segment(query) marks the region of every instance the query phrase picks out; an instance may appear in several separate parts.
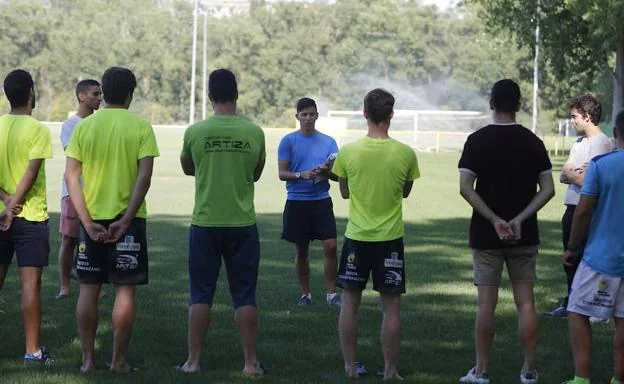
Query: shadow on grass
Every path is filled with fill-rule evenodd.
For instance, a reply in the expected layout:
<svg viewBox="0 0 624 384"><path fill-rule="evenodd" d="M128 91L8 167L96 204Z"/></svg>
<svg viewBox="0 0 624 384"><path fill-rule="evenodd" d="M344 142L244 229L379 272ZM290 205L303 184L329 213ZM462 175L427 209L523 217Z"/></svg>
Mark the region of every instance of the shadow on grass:
<svg viewBox="0 0 624 384"><path fill-rule="evenodd" d="M42 288L43 316L42 340L53 352L58 362L54 367L43 372L22 369L20 357L23 349L23 336L18 302L19 288L14 264L1 295L5 302L0 307L5 313L0 315L0 371L4 382L52 382L66 383L101 382L147 382L151 383L194 382L228 383L247 381L239 375L242 364L240 343L233 324L231 302L223 272L213 307L213 321L206 341L202 362L204 371L201 375L187 376L176 373L172 368L186 358L188 282L187 257L189 217L157 215L148 219L150 262L150 284L137 290L137 318L128 360L142 368L141 372L127 377L112 376L103 370L88 376L79 375L80 348L77 336L75 316L76 285L70 299L59 301L52 299L58 290L56 257L59 244L57 214L53 214L50 221L52 249L49 268L45 271ZM402 327L401 372L409 383L450 383L474 364L472 334L476 290L472 284L471 257L467 244L468 218L453 218L406 223L406 257L407 292L402 301ZM272 369L271 375L256 381L275 383L330 383L342 381L342 362L337 335L338 308L325 306L321 247L317 241L311 247L312 288L315 304L308 308L297 308L298 286L294 272L294 246L281 240L281 214L258 214L262 251L258 291L259 325L258 347L260 359ZM497 317L497 333L492 355L490 373L496 382L516 382L522 363L522 353L518 343L515 309L508 282L502 286ZM540 224L543 243L538 266L540 280L535 288L538 309L547 310L564 291L564 277L560 264L560 224L543 220ZM542 318L538 362L543 383L558 383L573 372L567 337L567 326L564 321ZM379 339L380 313L378 295L370 290L370 283L361 304L358 358L364 361L373 373L383 364ZM101 300L97 350L100 365L110 359L112 338L110 317L113 299ZM597 377L606 380L610 369L610 326L595 327L595 356ZM342 240L347 220L338 218L339 244ZM378 382L374 375L360 381Z"/></svg>

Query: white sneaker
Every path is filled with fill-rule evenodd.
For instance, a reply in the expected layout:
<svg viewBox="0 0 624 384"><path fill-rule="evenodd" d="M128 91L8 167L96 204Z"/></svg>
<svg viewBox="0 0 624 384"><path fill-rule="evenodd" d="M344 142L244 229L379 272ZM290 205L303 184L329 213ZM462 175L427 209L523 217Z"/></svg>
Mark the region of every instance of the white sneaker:
<svg viewBox="0 0 624 384"><path fill-rule="evenodd" d="M476 371L476 367L474 367L470 370L469 370L467 374L459 379L460 384L461 383L486 384L490 383L489 375L486 373L477 374Z"/></svg>
<svg viewBox="0 0 624 384"><path fill-rule="evenodd" d="M534 371L521 371L520 376L520 382L523 384L536 384L538 381L538 374L536 370L532 370Z"/></svg>
<svg viewBox="0 0 624 384"><path fill-rule="evenodd" d="M605 323L603 324L609 323L609 318L603 318L593 317L593 316L589 318L590 323L594 324L599 323Z"/></svg>

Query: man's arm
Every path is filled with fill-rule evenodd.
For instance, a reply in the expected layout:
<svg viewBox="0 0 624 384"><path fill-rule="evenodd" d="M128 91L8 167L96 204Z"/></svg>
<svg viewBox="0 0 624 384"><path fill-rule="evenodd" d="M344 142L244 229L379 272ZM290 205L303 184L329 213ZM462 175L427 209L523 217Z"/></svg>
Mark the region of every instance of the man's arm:
<svg viewBox="0 0 624 384"><path fill-rule="evenodd" d="M26 196L34 184L38 176L40 168L43 163L44 159L32 159L34 160L29 160L27 168L18 185L15 193L9 200L8 204L6 204L7 210L14 211L18 206L22 204Z"/></svg>
<svg viewBox="0 0 624 384"><path fill-rule="evenodd" d="M575 169L572 163L566 162L563 167L560 176L560 182L566 184L573 184L582 187L584 181L584 177L586 168L586 163L581 167Z"/></svg>
<svg viewBox="0 0 624 384"><path fill-rule="evenodd" d="M581 195L579 203L575 209L572 224L569 242L567 245L567 250L564 255L564 264L570 266L574 264L579 255L581 249L581 245L588 236L594 206L597 201L597 196Z"/></svg>
<svg viewBox="0 0 624 384"><path fill-rule="evenodd" d="M259 180L263 172L265 165L266 159L264 156L259 159L257 164L254 170L254 182L260 181Z"/></svg>
<svg viewBox="0 0 624 384"><path fill-rule="evenodd" d="M278 160L278 169L279 179L283 181L289 181L301 179L307 180L312 179L319 173L316 169L312 170L308 170L300 172L300 176L298 179L295 172L289 172L289 160Z"/></svg>
<svg viewBox="0 0 624 384"><path fill-rule="evenodd" d="M138 170L137 177L128 207L120 219L110 225L108 229L109 237L106 241L108 243L112 243L118 241L121 236L125 234L132 221L135 217L138 210L143 202L151 184L151 180L153 168L154 156L148 156L138 160Z"/></svg>
<svg viewBox="0 0 624 384"><path fill-rule="evenodd" d="M403 198L407 198L411 192L413 185L413 180L410 180L406 181L403 187Z"/></svg>
<svg viewBox="0 0 624 384"><path fill-rule="evenodd" d="M0 201L2 201L5 206L8 205L11 197L11 195L7 193L4 189L0 188Z"/></svg>
<svg viewBox="0 0 624 384"><path fill-rule="evenodd" d="M524 210L519 213L516 217L509 222L511 228L514 234L515 239L520 239L521 235L521 228L522 222L539 211L544 205L554 197L555 193L554 188L554 184L551 172L544 172L539 175L538 180L539 190L537 193Z"/></svg>
<svg viewBox="0 0 624 384"><path fill-rule="evenodd" d="M185 175L192 176L196 175L195 174L195 166L193 161L192 158L181 155L180 157L180 161L182 169Z"/></svg>
<svg viewBox="0 0 624 384"><path fill-rule="evenodd" d="M80 182L80 177L82 173L82 163L76 159L68 156L66 162L66 169L65 178L72 203L77 212L81 222L91 239L95 241L102 242L108 238L108 231L101 225L93 221L86 207L84 196Z"/></svg>
<svg viewBox="0 0 624 384"><path fill-rule="evenodd" d="M460 171L460 194L476 211L490 222L494 227L500 239L505 241L512 240L512 233L509 224L496 215L476 191L474 185L476 180L476 176L469 172Z"/></svg>
<svg viewBox="0 0 624 384"><path fill-rule="evenodd" d="M339 178L339 187L341 195L343 198L344 199L349 199L350 195L350 193L348 183L348 179L343 178Z"/></svg>

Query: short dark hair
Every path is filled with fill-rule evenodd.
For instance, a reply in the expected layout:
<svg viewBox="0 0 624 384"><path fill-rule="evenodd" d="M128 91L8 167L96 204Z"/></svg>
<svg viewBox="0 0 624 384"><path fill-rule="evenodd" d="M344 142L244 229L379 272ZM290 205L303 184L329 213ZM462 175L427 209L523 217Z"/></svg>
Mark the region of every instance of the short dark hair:
<svg viewBox="0 0 624 384"><path fill-rule="evenodd" d="M131 70L123 67L109 67L104 73L102 77L102 87L103 97L106 103L111 104L125 104L125 103L130 95L131 97L137 84L135 76Z"/></svg>
<svg viewBox="0 0 624 384"><path fill-rule="evenodd" d="M317 111L317 106L314 100L310 98L305 97L298 100L298 101L296 105L297 114L298 113L302 110L310 107L314 107Z"/></svg>
<svg viewBox="0 0 624 384"><path fill-rule="evenodd" d="M100 87L100 83L96 80L92 79L86 79L78 82L76 86L75 93L76 97L80 102L79 98L79 94L83 92L85 92L91 87L95 86Z"/></svg>
<svg viewBox="0 0 624 384"><path fill-rule="evenodd" d="M508 113L515 113L518 109L519 103L520 105L521 93L520 88L516 82L510 79L504 79L496 82L493 86L491 92L491 99L495 110L499 112Z"/></svg>
<svg viewBox="0 0 624 384"><path fill-rule="evenodd" d="M624 141L624 110L621 110L617 115L615 119L614 125L614 129L617 130L617 135L620 140Z"/></svg>
<svg viewBox="0 0 624 384"><path fill-rule="evenodd" d="M392 114L395 101L395 99L392 94L381 88L377 88L369 92L364 99L364 108L367 113L369 120L376 124L384 122L389 122Z"/></svg>
<svg viewBox="0 0 624 384"><path fill-rule="evenodd" d="M220 103L235 102L238 97L237 83L236 78L233 72L227 69L218 69L209 74L209 82L208 86L211 99L214 103Z"/></svg>
<svg viewBox="0 0 624 384"><path fill-rule="evenodd" d="M21 69L17 69L12 71L5 77L3 87L4 85L4 92L12 108L17 108L25 106L28 104L30 90L34 88L34 82L29 72Z"/></svg>
<svg viewBox="0 0 624 384"><path fill-rule="evenodd" d="M591 121L594 125L598 125L601 119L602 112L602 108L600 102L593 96L589 94L584 94L571 99L568 105L569 109L575 109L584 117L589 117Z"/></svg>

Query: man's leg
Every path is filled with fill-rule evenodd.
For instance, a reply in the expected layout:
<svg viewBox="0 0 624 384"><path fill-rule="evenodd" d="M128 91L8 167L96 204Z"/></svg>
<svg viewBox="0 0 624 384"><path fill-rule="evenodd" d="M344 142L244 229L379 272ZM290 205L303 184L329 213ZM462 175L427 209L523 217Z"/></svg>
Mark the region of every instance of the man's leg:
<svg viewBox="0 0 624 384"><path fill-rule="evenodd" d="M325 281L327 293L336 293L336 281L338 264L337 257L337 243L335 238L331 239L322 240L322 244L325 258L324 259L324 269Z"/></svg>
<svg viewBox="0 0 624 384"><path fill-rule="evenodd" d="M67 236L63 235L58 258L59 269L60 285L60 290L57 298L61 298L70 294L70 276L75 248L77 244L77 238Z"/></svg>
<svg viewBox="0 0 624 384"><path fill-rule="evenodd" d="M126 361L126 354L131 336L135 317L135 303L134 298L136 286L132 285L115 285L116 294L112 317L113 339L113 350L110 370L119 373L127 373L131 368Z"/></svg>
<svg viewBox="0 0 624 384"><path fill-rule="evenodd" d="M362 291L360 290L345 288L342 295L342 304L340 312L338 325L341 348L343 354L345 374L349 377L357 377L358 375L355 367L358 324L358 310L361 300Z"/></svg>
<svg viewBox="0 0 624 384"><path fill-rule="evenodd" d="M296 270L297 276L299 283L301 289L302 295L306 295L310 293L310 273L308 253L309 253L309 242L304 244L296 244Z"/></svg>
<svg viewBox="0 0 624 384"><path fill-rule="evenodd" d="M538 328L537 315L535 309L533 285L531 281L526 283L520 283L512 284L515 302L518 313L518 329L525 359L523 367L523 370L529 372L535 370L535 361L537 344Z"/></svg>
<svg viewBox="0 0 624 384"><path fill-rule="evenodd" d="M256 344L257 326L257 311L255 306L249 305L243 305L236 309L234 317L235 321L241 340L244 356L244 365L243 374L247 374L264 373L259 371L258 370L258 365Z"/></svg>
<svg viewBox="0 0 624 384"><path fill-rule="evenodd" d="M398 364L400 345L400 294L381 293L381 300L383 315L381 330L381 340L385 363L385 371L384 380L395 378L398 376L397 368Z"/></svg>
<svg viewBox="0 0 624 384"><path fill-rule="evenodd" d="M614 317L616 328L615 326L614 343L614 376L617 380L624 381L624 318Z"/></svg>
<svg viewBox="0 0 624 384"><path fill-rule="evenodd" d="M0 264L0 289L4 288L3 287L3 286L7 272L8 272L9 264Z"/></svg>
<svg viewBox="0 0 624 384"><path fill-rule="evenodd" d="M201 368L200 360L205 338L209 329L211 317L211 305L199 303L190 306L189 311L189 321L188 344L189 353L186 362L179 368L184 372L191 373L196 372L200 372Z"/></svg>
<svg viewBox="0 0 624 384"><path fill-rule="evenodd" d="M20 267L21 297L21 307L26 343L26 354L37 353L40 349L40 344L41 308L40 295L42 267Z"/></svg>
<svg viewBox="0 0 624 384"><path fill-rule="evenodd" d="M489 358L489 354L492 345L495 332L495 313L498 297L498 285L478 285L477 311L475 323L475 338L476 360L476 374L487 372Z"/></svg>
<svg viewBox="0 0 624 384"><path fill-rule="evenodd" d="M82 364L80 370L84 373L91 371L95 369L95 361L94 346L98 322L98 307L99 293L101 288L101 284L80 284L79 289L79 295L76 310L76 314L78 326L78 331L81 342L82 352Z"/></svg>
<svg viewBox="0 0 624 384"><path fill-rule="evenodd" d="M575 376L590 378L590 365L591 353L592 335L589 321L589 317L571 311L568 316L569 322L569 331L570 341L574 358Z"/></svg>

